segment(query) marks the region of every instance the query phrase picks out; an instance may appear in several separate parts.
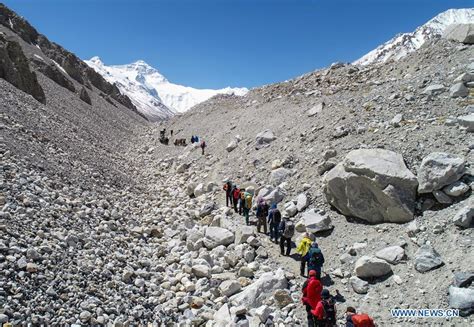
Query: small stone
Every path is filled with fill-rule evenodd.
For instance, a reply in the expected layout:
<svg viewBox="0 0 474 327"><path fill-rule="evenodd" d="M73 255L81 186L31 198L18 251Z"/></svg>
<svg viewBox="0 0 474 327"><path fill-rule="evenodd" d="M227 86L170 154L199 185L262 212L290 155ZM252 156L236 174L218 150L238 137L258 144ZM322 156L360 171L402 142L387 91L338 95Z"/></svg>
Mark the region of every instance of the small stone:
<svg viewBox="0 0 474 327"><path fill-rule="evenodd" d="M365 294L368 292L369 288L369 283L355 276L352 276L349 280L352 287L355 292L359 294Z"/></svg>
<svg viewBox="0 0 474 327"><path fill-rule="evenodd" d="M82 322L87 322L91 319L92 315L89 311L83 311L81 312L79 317Z"/></svg>

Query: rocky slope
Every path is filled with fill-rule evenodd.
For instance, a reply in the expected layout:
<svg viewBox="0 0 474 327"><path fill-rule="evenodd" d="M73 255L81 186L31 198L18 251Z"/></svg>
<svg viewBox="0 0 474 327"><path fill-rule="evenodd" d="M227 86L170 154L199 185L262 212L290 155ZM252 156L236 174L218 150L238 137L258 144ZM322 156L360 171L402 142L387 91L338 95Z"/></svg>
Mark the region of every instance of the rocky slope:
<svg viewBox="0 0 474 327"><path fill-rule="evenodd" d="M323 283L333 294L339 289L338 322L344 323L343 310L350 305L368 313L382 326L426 325L472 326L472 261L472 170L473 154L472 121L474 46L439 39L396 62L361 67L340 64L285 82L251 90L245 97L220 95L198 105L183 115L157 125L148 124L132 110L105 96L96 88L88 89L91 105L70 89L81 90L80 82L67 78L73 87L58 87L58 82L39 71L34 72L45 95L46 106L12 84L0 78L0 259L0 323L57 325L108 325L233 326L303 326L306 314L299 301L302 283L297 256L280 257L278 247L251 226L244 226L244 219L225 207L221 183L225 177L274 202L297 223L296 242L305 230L313 232L324 253ZM442 308L461 307L464 317L447 319L392 318L390 308ZM163 128L174 129L176 139L198 135L209 144L204 157L197 146L178 147L159 144L159 132ZM333 174L343 169L341 178L351 192L330 192ZM345 201L355 194L365 195L362 202ZM386 216L379 210L385 206L397 209ZM400 218L404 220L389 224L385 219ZM367 222L377 212L377 221ZM337 203L352 204L345 209ZM334 203L329 195L338 197Z"/></svg>
<svg viewBox="0 0 474 327"><path fill-rule="evenodd" d="M440 37L448 26L454 24L465 24L474 22L474 8L467 8L465 9L450 9L438 15L423 25L419 27L413 32L400 34L371 51L353 63L355 64L368 65L366 64L385 62L389 60L397 60L418 49L429 41Z"/></svg>
<svg viewBox="0 0 474 327"><path fill-rule="evenodd" d="M161 120L170 117L176 113L182 113L199 103L205 101L218 94L233 94L241 96L249 91L245 88L227 88L215 90L211 89L197 89L176 84L170 82L154 68L140 60L131 64L107 66L97 56L85 61L85 62L96 71L102 75L106 80L117 85L122 92L130 97L132 101L140 111L153 121Z"/></svg>

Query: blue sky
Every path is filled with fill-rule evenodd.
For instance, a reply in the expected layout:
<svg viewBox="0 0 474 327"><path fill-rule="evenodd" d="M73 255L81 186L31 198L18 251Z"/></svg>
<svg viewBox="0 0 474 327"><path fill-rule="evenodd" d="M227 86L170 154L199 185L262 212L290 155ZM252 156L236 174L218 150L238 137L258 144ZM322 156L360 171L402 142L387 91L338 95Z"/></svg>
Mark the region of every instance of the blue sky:
<svg viewBox="0 0 474 327"><path fill-rule="evenodd" d="M251 87L285 80L328 65L337 61L353 61L400 32L409 32L441 12L450 8L465 8L473 6L473 0L112 0L5 0L5 4L30 21L37 29L51 40L62 45L85 60L97 54L107 64L123 64L142 59L156 68L172 82L202 88L218 88L230 85Z"/></svg>

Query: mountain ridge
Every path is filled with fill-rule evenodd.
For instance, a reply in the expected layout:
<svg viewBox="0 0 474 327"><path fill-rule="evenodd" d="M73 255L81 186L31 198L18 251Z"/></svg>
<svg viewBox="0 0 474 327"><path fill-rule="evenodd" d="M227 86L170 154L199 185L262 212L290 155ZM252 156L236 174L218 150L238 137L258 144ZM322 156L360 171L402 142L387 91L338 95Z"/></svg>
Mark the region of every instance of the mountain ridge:
<svg viewBox="0 0 474 327"><path fill-rule="evenodd" d="M388 41L380 45L357 60L352 63L356 64L365 65L375 63L385 62L392 59L397 60L418 49L429 40L440 37L445 29L451 24L464 23L474 23L474 8L464 8L462 9L450 9L441 13L434 17L424 24L418 27L412 32L398 34Z"/></svg>

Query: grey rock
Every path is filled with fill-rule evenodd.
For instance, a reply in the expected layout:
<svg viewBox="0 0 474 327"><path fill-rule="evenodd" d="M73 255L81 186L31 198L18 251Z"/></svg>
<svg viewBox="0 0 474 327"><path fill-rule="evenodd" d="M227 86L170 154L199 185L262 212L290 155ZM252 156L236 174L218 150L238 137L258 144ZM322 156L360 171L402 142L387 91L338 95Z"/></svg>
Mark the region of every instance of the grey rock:
<svg viewBox="0 0 474 327"><path fill-rule="evenodd" d="M403 120L403 114L399 114L395 115L393 119L390 122L391 125L395 127L399 127L400 125Z"/></svg>
<svg viewBox="0 0 474 327"><path fill-rule="evenodd" d="M261 132L256 136L256 141L257 145L263 146L267 146L276 139L276 138L272 131L270 130L266 130Z"/></svg>
<svg viewBox="0 0 474 327"><path fill-rule="evenodd" d="M307 116L310 117L314 116L320 113L321 113L325 106L325 104L324 102L320 102L314 106L306 112Z"/></svg>
<svg viewBox="0 0 474 327"><path fill-rule="evenodd" d="M349 280L351 286L356 293L361 294L365 294L368 292L369 288L369 283L355 276L352 276Z"/></svg>
<svg viewBox="0 0 474 327"><path fill-rule="evenodd" d="M266 305L262 305L255 310L255 314L260 320L260 322L265 323L270 315L272 311L272 309Z"/></svg>
<svg viewBox="0 0 474 327"><path fill-rule="evenodd" d="M460 179L464 173L465 160L451 154L439 152L434 152L423 158L422 162L418 171L418 180L419 184L418 189L418 193L429 193L448 185Z"/></svg>
<svg viewBox="0 0 474 327"><path fill-rule="evenodd" d="M235 234L235 244L242 244L247 242L250 237L255 235L254 228L250 226L243 226L238 229L237 230Z"/></svg>
<svg viewBox="0 0 474 327"><path fill-rule="evenodd" d="M336 166L336 162L329 160L328 161L324 161L317 166L317 171L319 175L323 175L326 172L330 170Z"/></svg>
<svg viewBox="0 0 474 327"><path fill-rule="evenodd" d="M204 204L201 208L199 212L199 216L202 217L204 217L208 215L215 209L216 205L216 204L212 202L207 202L209 203Z"/></svg>
<svg viewBox="0 0 474 327"><path fill-rule="evenodd" d="M465 288L470 286L474 280L474 272L470 271L472 272L454 272L454 275L453 286L457 287L461 287Z"/></svg>
<svg viewBox="0 0 474 327"><path fill-rule="evenodd" d="M334 149L328 149L330 150L326 150L323 154L323 159L326 160L333 158L337 156L337 151Z"/></svg>
<svg viewBox="0 0 474 327"><path fill-rule="evenodd" d="M436 252L434 248L429 245L425 244L425 245L421 246L417 252L415 256L415 269L419 272L424 273L441 266L443 263L441 256Z"/></svg>
<svg viewBox="0 0 474 327"><path fill-rule="evenodd" d="M276 186L280 185L282 183L287 180L287 178L291 175L291 171L285 168L278 168L274 170L273 169L270 176L270 180L273 185Z"/></svg>
<svg viewBox="0 0 474 327"><path fill-rule="evenodd" d="M465 128L467 132L474 132L474 114L472 113L470 114L458 117L457 120L458 124L464 128Z"/></svg>
<svg viewBox="0 0 474 327"><path fill-rule="evenodd" d="M339 210L344 215L357 217L372 223L391 222L401 223L412 220L418 183L416 177L406 167L401 155L384 149L360 149L349 152L345 159L327 174L324 179L324 193L328 202Z"/></svg>
<svg viewBox="0 0 474 327"><path fill-rule="evenodd" d="M442 191L440 190L436 190L432 192L435 198L439 203L444 204L450 204L453 202L451 198Z"/></svg>
<svg viewBox="0 0 474 327"><path fill-rule="evenodd" d="M451 87L449 91L452 98L463 97L467 97L469 94L469 89L463 84L465 83L457 83L452 86Z"/></svg>
<svg viewBox="0 0 474 327"><path fill-rule="evenodd" d="M436 95L441 93L445 91L445 89L444 85L436 84L432 85L427 86L423 92L425 94L432 95Z"/></svg>
<svg viewBox="0 0 474 327"><path fill-rule="evenodd" d="M474 215L474 201L469 201L468 203L459 209L456 213L453 218L453 223L459 227L468 228L471 226Z"/></svg>
<svg viewBox="0 0 474 327"><path fill-rule="evenodd" d="M226 148L227 153L228 152L231 152L237 148L238 146L238 144L236 140L231 140L233 141L230 141Z"/></svg>
<svg viewBox="0 0 474 327"><path fill-rule="evenodd" d="M195 265L193 266L192 267L192 272L196 277L201 278L205 277L207 278L211 276L210 270L209 266L205 265Z"/></svg>

